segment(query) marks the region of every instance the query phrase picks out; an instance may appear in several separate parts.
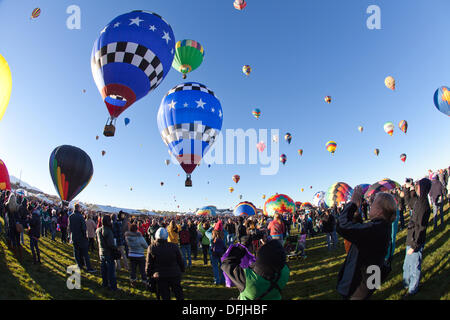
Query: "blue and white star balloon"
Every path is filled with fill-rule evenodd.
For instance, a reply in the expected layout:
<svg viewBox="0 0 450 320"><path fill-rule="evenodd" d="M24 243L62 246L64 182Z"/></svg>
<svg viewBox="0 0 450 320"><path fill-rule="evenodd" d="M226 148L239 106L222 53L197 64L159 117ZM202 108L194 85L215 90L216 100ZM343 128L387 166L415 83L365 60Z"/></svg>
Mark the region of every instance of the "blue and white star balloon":
<svg viewBox="0 0 450 320"><path fill-rule="evenodd" d="M193 82L177 85L169 91L162 100L157 117L157 123L162 138L164 142L168 147L169 153L175 157L189 177L213 144L222 127L223 117L221 104L214 92L202 84Z"/></svg>
<svg viewBox="0 0 450 320"><path fill-rule="evenodd" d="M175 38L171 26L160 16L154 13L143 11L132 11L132 12L121 15L112 20L101 32L99 38L95 41L91 57L91 70L98 89L107 107L112 119L117 118L124 110L156 88L170 71L174 56Z"/></svg>

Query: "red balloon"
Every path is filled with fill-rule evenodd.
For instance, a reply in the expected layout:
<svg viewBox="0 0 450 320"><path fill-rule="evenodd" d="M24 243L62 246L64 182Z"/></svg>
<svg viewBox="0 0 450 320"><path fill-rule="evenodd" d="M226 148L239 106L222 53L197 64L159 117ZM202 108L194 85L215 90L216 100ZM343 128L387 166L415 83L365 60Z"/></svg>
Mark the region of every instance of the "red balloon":
<svg viewBox="0 0 450 320"><path fill-rule="evenodd" d="M11 190L10 180L8 171L6 166L2 160L0 160L0 190Z"/></svg>

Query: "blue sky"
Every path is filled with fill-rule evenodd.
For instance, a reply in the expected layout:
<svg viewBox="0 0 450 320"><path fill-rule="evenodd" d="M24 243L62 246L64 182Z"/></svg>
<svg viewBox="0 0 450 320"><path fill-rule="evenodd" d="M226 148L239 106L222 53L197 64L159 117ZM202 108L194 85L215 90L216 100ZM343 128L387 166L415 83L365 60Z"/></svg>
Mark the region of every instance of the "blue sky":
<svg viewBox="0 0 450 320"><path fill-rule="evenodd" d="M359 0L337 1L265 1L249 0L246 10L235 11L232 0L87 1L26 1L2 0L0 6L0 52L9 62L13 79L13 90L9 106L0 124L0 159L4 160L11 175L19 176L21 171L24 180L48 193L56 194L48 170L49 155L56 146L67 144L78 146L90 155L94 165L94 175L90 185L76 198L82 201L133 208L176 210L177 205L184 211L206 205L215 205L222 208L234 207L239 201L239 195L261 207L263 203L262 194L286 193L297 201L310 201L315 191L326 190L335 181L345 181L353 187L360 183L373 183L387 176L402 183L406 176L422 177L430 167L434 170L450 165L449 119L435 109L432 98L435 90L442 85L450 85L450 43L444 35L450 28L448 19L449 1L371 1ZM280 152L287 154L288 162L274 176L262 176L258 165L225 165L201 166L194 171L192 188L184 188L184 173L179 166L163 164L169 155L157 129L156 116L162 98L169 89L182 82L181 75L172 69L160 86L120 115L115 138L102 137L102 132L108 113L91 75L90 58L93 43L104 26L115 17L133 10L148 10L160 14L171 24L177 41L188 38L198 40L205 47L205 60L199 69L188 75L188 80L203 83L215 91L221 102L224 114L223 129L251 128L280 129L280 136L289 131L293 136L291 145L280 140ZM81 30L66 29L66 8L73 3L81 7ZM368 30L366 8L373 4L380 5L382 30ZM391 74L397 81L397 90L393 92L384 86L384 78ZM393 138L383 132L383 123L391 120L396 126ZM339 146L333 157L325 149L325 142L335 140ZM410 124L407 136L398 129L397 123L404 119ZM39 19L29 20L31 11L38 6L43 10ZM254 72L247 78L240 70L244 64L250 64ZM263 113L258 121L252 117L251 109L259 107ZM236 186L231 178L236 173L242 177ZM324 102L326 94L334 97L330 106ZM400 162L400 153L407 153L407 163ZM128 127L123 124L124 116L132 120ZM299 148L304 150L303 158L296 155ZM381 150L378 158L373 153L375 147ZM365 128L362 134L357 131L358 124ZM231 185L236 189L231 195L227 190ZM101 150L108 152L102 157Z"/></svg>

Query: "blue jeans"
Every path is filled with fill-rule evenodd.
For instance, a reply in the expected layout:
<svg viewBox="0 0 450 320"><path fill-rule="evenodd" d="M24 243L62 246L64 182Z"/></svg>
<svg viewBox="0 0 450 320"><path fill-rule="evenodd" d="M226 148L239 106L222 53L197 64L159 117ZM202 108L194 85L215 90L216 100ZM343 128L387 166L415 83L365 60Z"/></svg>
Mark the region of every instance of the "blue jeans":
<svg viewBox="0 0 450 320"><path fill-rule="evenodd" d="M101 268L102 281L102 285L103 287L107 287L112 290L117 290L117 285L115 269L115 264L114 260L110 257L100 256Z"/></svg>
<svg viewBox="0 0 450 320"><path fill-rule="evenodd" d="M235 239L235 234L228 234L227 237L226 241L226 245L229 246L233 244Z"/></svg>
<svg viewBox="0 0 450 320"><path fill-rule="evenodd" d="M224 284L225 282L222 270L221 269L221 258L211 255L211 262L213 270L214 280L215 284Z"/></svg>
<svg viewBox="0 0 450 320"><path fill-rule="evenodd" d="M403 284L406 289L407 287L410 294L415 294L418 290L421 273L421 266L423 255L422 257L423 249L423 245L417 252L413 252L410 256L406 253L403 267ZM406 250L407 251L411 248L407 245Z"/></svg>
<svg viewBox="0 0 450 320"><path fill-rule="evenodd" d="M75 242L73 244L74 252L74 256L77 263L77 264L81 270L85 264L88 271L92 269L88 252L88 247L87 243L83 243Z"/></svg>
<svg viewBox="0 0 450 320"><path fill-rule="evenodd" d="M333 232L327 233L326 234L327 246L328 250L332 250L335 249L337 242L337 237L335 229Z"/></svg>
<svg viewBox="0 0 450 320"><path fill-rule="evenodd" d="M433 205L433 214L434 224L434 228L437 228L439 218L438 213L438 209L440 212L441 226L445 225L444 224L444 211L443 209L444 205L443 201L440 202L435 204L434 202Z"/></svg>
<svg viewBox="0 0 450 320"><path fill-rule="evenodd" d="M191 245L189 244L185 245L181 245L181 251L183 260L185 267L187 266L191 267L192 266L191 253ZM189 265L188 263L189 260Z"/></svg>

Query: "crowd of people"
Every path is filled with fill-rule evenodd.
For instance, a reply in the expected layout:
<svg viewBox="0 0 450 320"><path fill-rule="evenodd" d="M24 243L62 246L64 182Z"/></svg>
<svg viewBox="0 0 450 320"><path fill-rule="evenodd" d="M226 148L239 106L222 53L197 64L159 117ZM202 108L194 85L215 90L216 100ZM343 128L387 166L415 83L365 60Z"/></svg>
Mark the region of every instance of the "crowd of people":
<svg viewBox="0 0 450 320"><path fill-rule="evenodd" d="M79 268L89 273L98 273L92 266L90 256L99 256L102 286L113 291L118 290L116 274L122 268L128 272L131 286L137 286L139 278L146 288L157 295L158 299L170 299L172 293L178 301L184 299L181 281L183 273L192 268L192 261L199 259L206 266L210 265L214 285L234 285L239 291L239 299L254 300L264 299L273 300L282 298L282 291L288 282L290 271L286 263L293 250L300 250L301 255L305 257L305 239L322 233L326 235L327 248L331 252L337 248L338 234L343 238L347 256L338 275L337 291L344 299L368 299L375 290L366 284L370 274L365 271L371 266L379 266L383 282L390 272L398 229L407 228L406 250L403 268L403 282L407 295L415 295L418 290L428 222L432 212L434 229L444 225L444 204L448 202L449 186L449 168L430 173L428 177L415 181L407 179L402 187L378 193L369 200L364 198L361 187L356 187L349 202L335 205L331 208L313 207L306 209L297 208L294 214L280 212L271 217L262 215L252 216L132 216L122 211L117 214L109 214L82 210L78 204L72 208L49 205L37 200L31 200L9 191L2 191L0 195L0 214L5 220L4 232L9 246L20 262L24 244L23 233L27 231L34 264L42 264L38 240L42 237L72 245L75 260ZM405 214L410 218L407 226L405 220ZM293 235L298 233L293 242L289 242Z"/></svg>

